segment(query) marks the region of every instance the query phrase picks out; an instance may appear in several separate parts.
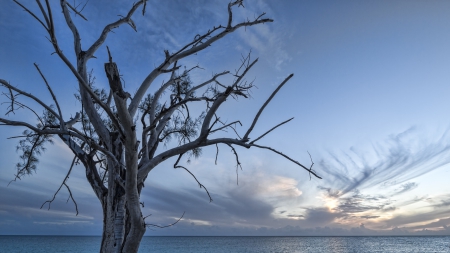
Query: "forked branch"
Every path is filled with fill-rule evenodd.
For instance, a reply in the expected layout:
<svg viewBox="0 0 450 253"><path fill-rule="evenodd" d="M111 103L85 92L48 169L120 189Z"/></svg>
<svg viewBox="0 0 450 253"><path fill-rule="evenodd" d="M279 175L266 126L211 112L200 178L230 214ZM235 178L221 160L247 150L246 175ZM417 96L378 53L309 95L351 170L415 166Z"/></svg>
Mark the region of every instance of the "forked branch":
<svg viewBox="0 0 450 253"><path fill-rule="evenodd" d="M30 98L36 102L44 108L51 113L56 117L59 118L59 114L55 112L52 108L42 101L30 93L25 92L13 86L6 81L2 79L0 79L0 84L5 87L9 89L11 92L11 90L16 92L22 95Z"/></svg>
<svg viewBox="0 0 450 253"><path fill-rule="evenodd" d="M107 25L105 27L97 40L92 44L88 50L87 50L85 55L86 59L90 59L101 45L103 44L107 37L109 33L109 32L123 24L128 23L135 30L136 30L136 26L135 26L133 21L131 18L134 13L138 8L141 5L146 3L147 0L141 0L135 3L134 3L132 7L127 14L127 15L114 22ZM145 12L145 5L144 6L143 13Z"/></svg>
<svg viewBox="0 0 450 253"><path fill-rule="evenodd" d="M248 21L225 27L221 25L210 30L204 34L195 36L194 40L186 45L176 52L172 54L166 54L166 59L161 65L153 70L149 74L144 80L133 98L128 108L133 118L142 99L145 95L152 82L161 74L173 63L191 55L198 53L208 47L216 41L233 32L241 27L247 27L274 21L271 19L261 19L265 12L252 21ZM242 5L242 1L236 1L238 5ZM230 10L230 15L233 15Z"/></svg>
<svg viewBox="0 0 450 253"><path fill-rule="evenodd" d="M75 206L76 211L76 215L78 215L78 207L76 202L73 197L72 193L69 187L66 183L69 177L74 165L76 164L77 157L74 157L72 161L71 165L68 172L65 177L63 181L57 190L54 194L52 199L50 200L45 201L41 206L40 208L41 210L44 206L44 205L48 203L48 209L49 211L51 207L51 203L55 200L56 196L59 192L64 184L68 190L69 194L69 199L73 199L72 200Z"/></svg>
<svg viewBox="0 0 450 253"><path fill-rule="evenodd" d="M239 178L238 176L239 168L242 170L242 166L240 160L239 162L239 157L237 152L234 147L230 144L227 143L227 144L231 149L234 155L235 155L236 161L236 181L238 186Z"/></svg>
<svg viewBox="0 0 450 253"><path fill-rule="evenodd" d="M251 133L259 118L261 114L265 108L270 102L280 89L286 84L289 79L293 77L293 74L290 74L273 92L260 109L256 115L251 125L247 131L243 138L244 141L248 141L249 134Z"/></svg>
<svg viewBox="0 0 450 253"><path fill-rule="evenodd" d="M280 126L285 124L292 120L294 118L291 118L287 120L280 123L269 130L251 142L248 144L252 144L261 139L269 133L274 130Z"/></svg>
<svg viewBox="0 0 450 253"><path fill-rule="evenodd" d="M83 6L83 8L79 11L68 2L66 2L67 6L77 15L78 15L86 21L87 21L87 18L82 15L81 12L83 10L87 3Z"/></svg>

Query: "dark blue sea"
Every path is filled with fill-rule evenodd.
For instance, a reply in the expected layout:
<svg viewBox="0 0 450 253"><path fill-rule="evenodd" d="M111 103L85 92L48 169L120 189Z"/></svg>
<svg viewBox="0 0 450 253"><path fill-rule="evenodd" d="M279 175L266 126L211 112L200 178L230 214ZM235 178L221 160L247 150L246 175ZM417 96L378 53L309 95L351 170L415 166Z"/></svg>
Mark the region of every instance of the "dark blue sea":
<svg viewBox="0 0 450 253"><path fill-rule="evenodd" d="M378 252L389 253L408 253L415 252L419 253L450 252L450 236L440 236L426 237L421 237L144 237L139 252L178 253L209 253L213 252L218 253L240 252L247 253L265 252L280 253L284 252L289 253L370 253ZM83 253L98 252L101 239L100 237L66 236L0 236L0 253L24 253L28 252L39 253L59 252L70 253Z"/></svg>

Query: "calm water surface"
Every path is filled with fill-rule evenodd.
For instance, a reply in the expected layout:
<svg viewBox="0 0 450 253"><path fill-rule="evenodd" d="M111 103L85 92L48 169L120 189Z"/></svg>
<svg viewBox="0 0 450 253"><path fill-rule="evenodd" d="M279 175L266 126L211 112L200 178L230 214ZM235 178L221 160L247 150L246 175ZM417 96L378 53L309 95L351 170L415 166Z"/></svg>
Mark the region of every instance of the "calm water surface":
<svg viewBox="0 0 450 253"><path fill-rule="evenodd" d="M450 236L434 237L144 237L139 252L180 253L218 252L216 253L237 252L254 253L258 252L289 253L369 253L380 252L387 253L413 253L450 252ZM0 253L23 253L27 252L40 253L56 252L77 253L99 252L100 237L49 236L0 236Z"/></svg>

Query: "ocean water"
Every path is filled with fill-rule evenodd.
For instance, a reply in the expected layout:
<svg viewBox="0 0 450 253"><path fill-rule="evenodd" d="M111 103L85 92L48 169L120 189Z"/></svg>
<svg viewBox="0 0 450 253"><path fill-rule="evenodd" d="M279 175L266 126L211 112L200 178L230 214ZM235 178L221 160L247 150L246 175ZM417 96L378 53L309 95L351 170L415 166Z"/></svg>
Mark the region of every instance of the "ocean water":
<svg viewBox="0 0 450 253"><path fill-rule="evenodd" d="M410 253L415 252L419 253L450 252L450 236L423 236L418 237L143 237L139 252L178 253L208 253L212 252L219 253L239 252L248 253L264 252L279 253L359 253ZM40 253L56 252L73 253L99 252L100 237L64 236L0 236L0 253L23 253L27 252Z"/></svg>

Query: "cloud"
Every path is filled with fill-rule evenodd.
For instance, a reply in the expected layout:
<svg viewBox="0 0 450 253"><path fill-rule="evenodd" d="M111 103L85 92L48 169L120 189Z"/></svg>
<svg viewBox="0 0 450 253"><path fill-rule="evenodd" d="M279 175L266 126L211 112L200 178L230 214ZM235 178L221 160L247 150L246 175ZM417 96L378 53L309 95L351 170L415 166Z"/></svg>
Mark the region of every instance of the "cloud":
<svg viewBox="0 0 450 253"><path fill-rule="evenodd" d="M385 225L383 226L386 228L398 227L401 226L407 229L413 229L418 226L430 228L434 227L427 227L426 224L430 224L437 219L446 219L449 217L448 210L440 211L432 211L424 213L413 213L397 215L389 219L380 222Z"/></svg>
<svg viewBox="0 0 450 253"><path fill-rule="evenodd" d="M423 196L422 200L429 203L429 206L427 207L430 207L436 210L445 209L449 206L450 206L450 194L439 194L441 195L436 195L424 197Z"/></svg>
<svg viewBox="0 0 450 253"><path fill-rule="evenodd" d="M364 195L356 191L352 196L344 198L339 198L339 205L335 209L345 214L352 214L365 212L370 211L381 211L393 203L383 196L376 196Z"/></svg>
<svg viewBox="0 0 450 253"><path fill-rule="evenodd" d="M433 196L432 198L428 197L415 198L415 199L407 201L405 202L412 202L412 204L419 204L419 206L415 208L408 211L397 213L388 218L380 220L379 227L382 228L389 228L402 226L405 229L411 230L416 229L436 229L436 220L441 219L444 221L449 218L448 205L442 204L450 201L450 197L447 193L443 195ZM399 208L403 208L405 206L399 202Z"/></svg>
<svg viewBox="0 0 450 253"><path fill-rule="evenodd" d="M252 28L254 29L239 30L238 33L241 38L252 50L256 50L257 54L262 56L263 60L270 61L277 70L280 70L285 64L291 62L292 58L289 53L285 49L285 44L279 31L271 29L268 25L262 25Z"/></svg>
<svg viewBox="0 0 450 253"><path fill-rule="evenodd" d="M77 224L81 223L92 224L92 222L88 221L82 221L66 220L62 220L60 221L49 221L41 222L37 221L33 222L34 224L47 225L63 225L61 226Z"/></svg>
<svg viewBox="0 0 450 253"><path fill-rule="evenodd" d="M447 129L439 138L433 140L419 132L413 127L397 135L390 135L385 142L374 145L373 150L359 150L354 147L350 148L351 153L344 153L339 157L334 154L330 153L330 159L324 159L319 162L321 171L322 169L328 176L326 180L338 191L343 195L356 189L366 188L384 183L390 183L394 185L402 183L439 168L450 162L450 142ZM414 183L404 184L402 193L417 187Z"/></svg>
<svg viewBox="0 0 450 253"><path fill-rule="evenodd" d="M431 229L442 228L446 230L447 230L449 225L450 225L450 218L446 218L444 219L439 219L436 221L431 222L423 225L409 227L409 229L415 229L413 230L424 229Z"/></svg>
<svg viewBox="0 0 450 253"><path fill-rule="evenodd" d="M306 216L302 215L294 215L291 214L287 215L287 217L294 218L303 218Z"/></svg>
<svg viewBox="0 0 450 253"><path fill-rule="evenodd" d="M42 187L35 187L36 181L39 177L16 182L8 187L4 187L6 180L0 180L0 198L2 201L0 204L0 224L6 224L0 226L0 234L45 234L72 235L76 234L81 235L97 235L101 232L102 224L102 213L100 204L93 195L87 196L77 191L74 194L80 212L77 216L73 203L70 202L66 203L67 197L67 193L62 191L56 198L49 210L47 205L40 209L41 205L52 196L54 192Z"/></svg>
<svg viewBox="0 0 450 253"><path fill-rule="evenodd" d="M416 189L420 184L409 181L431 171L437 169L450 162L450 150L448 130L436 138L431 138L413 127L403 132L395 135L391 135L383 142L375 144L371 150L352 147L349 152L345 152L339 155L330 152L327 158L320 161L321 168L328 175L322 184L317 187L322 193L320 198L330 210L338 215L335 222L346 224L354 224L362 219L369 220L370 227L389 228L408 225L407 229L418 224L424 228L429 228L429 221L438 218L445 219L448 215L444 212L450 205L450 198L445 195L431 197L427 196L420 196L398 199L396 197ZM375 189L372 187L377 187L377 194L372 194L363 193ZM414 209L405 207L414 205ZM396 186L392 191L388 188Z"/></svg>
<svg viewBox="0 0 450 253"><path fill-rule="evenodd" d="M302 225L306 225L307 227L320 226L328 225L334 221L337 219L335 218L340 218L344 216L344 214L337 212L331 212L326 208L309 208L306 210L304 222L302 222Z"/></svg>
<svg viewBox="0 0 450 253"><path fill-rule="evenodd" d="M297 188L298 181L292 178L285 177L279 176L273 176L267 175L261 172L256 172L250 180L246 180L239 188L234 188L233 191L239 191L239 192L256 196L266 199L275 199L279 201L283 199L290 199L298 197L302 195L302 191Z"/></svg>
<svg viewBox="0 0 450 253"><path fill-rule="evenodd" d="M417 188L418 184L414 182L410 182L403 184L397 189L396 190L391 196L399 195L414 189Z"/></svg>
<svg viewBox="0 0 450 253"><path fill-rule="evenodd" d="M326 208L302 208L295 211L277 210L282 202L273 201L263 196L275 196L288 199L299 194L291 186L280 184L288 182L297 183L291 179L280 177L272 177L272 182L256 174L254 180L246 181L245 185L225 190L218 194L212 192L213 202L209 203L201 190L196 191L180 189L168 189L154 184L145 188L143 192L145 205L150 207L143 210L144 215L152 213L147 222L160 225L166 225L171 223L184 211L186 212L180 226L179 232L183 231L185 223L193 223L197 226L211 227L220 226L224 235L229 229L244 228L248 229L261 227L274 228L294 223L306 227L313 227L327 225L344 215L342 213L332 212ZM276 187L269 187L263 191L261 187L270 183ZM202 233L197 228L192 233Z"/></svg>
<svg viewBox="0 0 450 253"><path fill-rule="evenodd" d="M347 194L344 196L340 191L334 191L330 188L327 188L320 186L317 188L323 191L322 199L331 211L335 212L340 214L340 217L347 219L354 217L358 217L366 219L372 219L380 217L379 215L369 214L374 212L376 213L392 211L396 209L393 205L394 202L388 198L382 195L373 195L363 194L358 190L354 190L351 195Z"/></svg>
<svg viewBox="0 0 450 253"><path fill-rule="evenodd" d="M360 218L369 219L375 219L381 217L377 215L362 215L364 216L360 216Z"/></svg>
<svg viewBox="0 0 450 253"><path fill-rule="evenodd" d="M228 227L212 225L213 226L198 226L187 223L181 223L167 229L154 230L148 233L153 235L186 236L198 235L201 236L240 236L244 235L251 236L359 236L363 235L368 236L393 236L430 235L450 235L449 229L435 230L436 231L430 230L410 231L406 229L397 227L387 230L376 230L367 228L363 223L357 226L345 228L343 227L318 226L314 227L304 227L300 225L287 225L279 227L269 227L265 226L259 227Z"/></svg>
<svg viewBox="0 0 450 253"><path fill-rule="evenodd" d="M318 186L317 188L321 190L324 190L326 192L326 196L330 198L338 198L343 195L342 194L340 191L336 190L334 190L328 187Z"/></svg>
<svg viewBox="0 0 450 253"><path fill-rule="evenodd" d="M203 192L197 191L178 189L176 191L154 186L149 186L144 189L143 196L145 203L150 209L143 208L144 216L146 212L150 212L154 215L148 218L150 223L157 223L161 222L170 223L171 219L165 217L179 217L185 211L185 215L186 219L196 220L218 224L230 224L230 221L238 222L249 225L261 223L273 219L271 215L274 209L271 205L254 197L255 196L236 191L230 191L220 195L216 194L212 195L214 201L209 203Z"/></svg>

